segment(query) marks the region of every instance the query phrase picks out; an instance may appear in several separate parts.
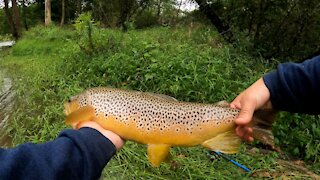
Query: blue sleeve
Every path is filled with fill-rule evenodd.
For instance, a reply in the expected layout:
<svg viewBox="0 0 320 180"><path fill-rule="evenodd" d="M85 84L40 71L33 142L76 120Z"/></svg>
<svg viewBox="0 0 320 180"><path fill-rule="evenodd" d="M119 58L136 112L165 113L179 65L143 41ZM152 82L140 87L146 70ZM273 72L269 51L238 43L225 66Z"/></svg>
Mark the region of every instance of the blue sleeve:
<svg viewBox="0 0 320 180"><path fill-rule="evenodd" d="M0 179L98 179L100 176L103 169L112 156L116 153L116 149L112 142L95 129L87 128L82 128L79 130L66 130L61 133L57 139L43 144L33 144L31 143L23 144L15 148L9 149L0 149Z"/></svg>
<svg viewBox="0 0 320 180"><path fill-rule="evenodd" d="M270 98L274 109L282 110L292 112L298 112L310 114L319 114L320 112L319 104L320 100L320 55L309 60L307 60L301 63L288 63L280 64L277 70L272 72L268 74L263 77L265 83L270 92Z"/></svg>

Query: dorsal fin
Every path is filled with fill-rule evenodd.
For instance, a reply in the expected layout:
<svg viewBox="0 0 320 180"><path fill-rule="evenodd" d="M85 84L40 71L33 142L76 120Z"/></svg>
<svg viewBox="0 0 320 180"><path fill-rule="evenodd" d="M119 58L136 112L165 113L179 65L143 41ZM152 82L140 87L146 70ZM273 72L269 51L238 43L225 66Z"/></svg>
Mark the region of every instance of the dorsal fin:
<svg viewBox="0 0 320 180"><path fill-rule="evenodd" d="M230 107L230 104L226 101L222 100L224 101L220 101L216 103L213 104L220 107Z"/></svg>

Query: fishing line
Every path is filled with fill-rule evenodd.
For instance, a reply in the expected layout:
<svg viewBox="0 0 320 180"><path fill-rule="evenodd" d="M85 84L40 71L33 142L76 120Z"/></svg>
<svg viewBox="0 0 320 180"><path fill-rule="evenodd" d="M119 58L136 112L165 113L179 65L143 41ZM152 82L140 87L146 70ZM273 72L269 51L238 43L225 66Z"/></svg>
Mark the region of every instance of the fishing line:
<svg viewBox="0 0 320 180"><path fill-rule="evenodd" d="M234 160L225 154L219 151L209 151L210 155L209 153L210 159L214 159L222 157L224 159L225 159L238 167L246 171L246 172L250 172L250 169Z"/></svg>

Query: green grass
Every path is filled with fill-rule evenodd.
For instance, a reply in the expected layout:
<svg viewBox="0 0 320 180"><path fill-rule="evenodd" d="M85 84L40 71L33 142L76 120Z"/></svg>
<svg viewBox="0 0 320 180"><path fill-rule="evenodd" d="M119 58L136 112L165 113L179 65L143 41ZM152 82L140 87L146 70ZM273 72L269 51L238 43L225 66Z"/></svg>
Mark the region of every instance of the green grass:
<svg viewBox="0 0 320 180"><path fill-rule="evenodd" d="M73 95L78 93L87 88L98 86L108 86L167 94L180 100L198 102L207 102L212 103L222 100L230 101L238 94L266 72L270 71L274 66L259 58L254 58L229 46L222 41L214 30L202 25L190 32L185 27L173 28L155 28L144 30L132 30L126 33L115 30L93 28L93 40L94 47L90 47L88 38L71 30L61 29L57 27L44 28L39 26L27 32L19 42L5 55L0 63L0 68L8 69L10 76L14 79L16 95L15 109L8 132L12 136L14 145L30 141L38 143L54 139L62 129L67 128L63 123L63 102ZM127 142L123 149L109 162L102 175L106 179L135 179L139 176L143 179L222 179L247 178L251 176L223 159L210 160L205 149L201 147L182 148L176 147L171 149L172 159L168 164L164 163L158 168L152 168L147 160L146 153L146 146L131 142ZM289 150L299 147L299 155L307 160L307 164L319 175L319 149L316 145L319 140L318 130L319 124L311 125L316 127L310 130L307 123L303 129L298 128L292 133L287 126L288 122L294 122L294 117L300 118L305 116L293 115L281 115L276 128L277 141L286 143L284 147ZM243 144L240 153L232 157L252 169L255 177L266 177L263 172L269 172L275 174L283 170L277 161L279 155L275 152L261 153L258 149L254 149L254 153ZM305 131L307 138L299 137L301 144L294 144L296 134ZM303 177L303 173L293 170L289 170L298 177ZM308 117L310 123L319 121L318 117ZM303 147L310 148L305 152Z"/></svg>

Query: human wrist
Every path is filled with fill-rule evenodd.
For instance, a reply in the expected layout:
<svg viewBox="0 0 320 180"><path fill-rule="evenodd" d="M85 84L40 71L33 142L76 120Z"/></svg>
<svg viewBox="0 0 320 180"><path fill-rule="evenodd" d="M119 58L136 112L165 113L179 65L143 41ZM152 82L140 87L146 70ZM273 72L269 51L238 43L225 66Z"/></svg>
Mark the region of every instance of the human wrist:
<svg viewBox="0 0 320 180"><path fill-rule="evenodd" d="M112 132L113 131L106 130L103 128L97 123L93 121L88 121L79 124L76 129L85 128L91 128L97 130L102 135L110 141L115 146L117 150L121 149L124 143L124 140L118 135Z"/></svg>
<svg viewBox="0 0 320 180"><path fill-rule="evenodd" d="M257 109L262 108L272 108L272 105L270 101L270 92L268 88L265 83L263 78L261 78L256 82L257 84L258 95L256 96L257 104Z"/></svg>
<svg viewBox="0 0 320 180"><path fill-rule="evenodd" d="M112 142L115 146L117 150L120 150L122 147L124 143L124 141L121 137L114 133L110 131L106 130L102 129L104 130L99 131L101 130L98 130L99 132Z"/></svg>

